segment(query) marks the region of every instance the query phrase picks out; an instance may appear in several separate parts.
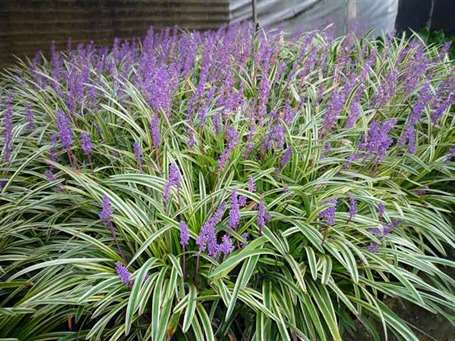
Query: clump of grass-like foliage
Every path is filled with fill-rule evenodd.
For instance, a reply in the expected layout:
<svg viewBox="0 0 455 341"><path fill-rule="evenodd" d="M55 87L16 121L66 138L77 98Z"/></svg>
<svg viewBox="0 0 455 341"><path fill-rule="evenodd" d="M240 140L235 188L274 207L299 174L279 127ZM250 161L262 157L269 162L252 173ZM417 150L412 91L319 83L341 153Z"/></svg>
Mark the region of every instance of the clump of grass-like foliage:
<svg viewBox="0 0 455 341"><path fill-rule="evenodd" d="M444 270L455 265L445 253L455 245L453 225L455 152L454 67L444 48L424 45L417 37L389 37L373 41L350 34L335 40L328 30L286 38L280 32L259 33L255 39L248 24L207 32L150 31L144 41L115 42L111 48L83 45L60 52L53 48L49 59L41 55L4 72L0 80L0 99L2 160L0 166L0 336L22 340L90 339L95 340L163 340L173 336L178 340L340 340L361 325L376 339L387 338L392 333L406 340L416 340L415 327L404 322L383 302L388 297L404 299L453 321L455 281Z"/></svg>

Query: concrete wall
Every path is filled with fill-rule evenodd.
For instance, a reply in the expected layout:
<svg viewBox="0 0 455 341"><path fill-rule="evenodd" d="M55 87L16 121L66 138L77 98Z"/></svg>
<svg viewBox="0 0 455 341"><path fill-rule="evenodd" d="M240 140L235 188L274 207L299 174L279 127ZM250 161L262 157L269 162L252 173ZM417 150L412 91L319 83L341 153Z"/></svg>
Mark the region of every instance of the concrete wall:
<svg viewBox="0 0 455 341"><path fill-rule="evenodd" d="M142 36L147 30L150 25L160 27L178 25L183 28L194 29L204 29L215 28L229 21L229 0L0 0L0 64L4 65L14 60L13 55L22 56L32 56L37 49L48 50L51 41L55 40L58 45L63 46L70 36L74 43L93 40L100 44L110 44L114 37L124 38Z"/></svg>

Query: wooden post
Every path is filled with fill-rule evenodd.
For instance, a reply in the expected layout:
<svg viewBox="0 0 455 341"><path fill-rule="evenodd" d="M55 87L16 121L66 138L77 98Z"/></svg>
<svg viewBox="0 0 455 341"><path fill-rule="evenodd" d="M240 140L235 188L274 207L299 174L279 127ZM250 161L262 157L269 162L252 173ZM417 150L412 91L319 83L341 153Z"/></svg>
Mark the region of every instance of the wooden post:
<svg viewBox="0 0 455 341"><path fill-rule="evenodd" d="M256 4L256 0L252 0L252 17L255 28L255 31L256 33L259 29L259 25L257 17Z"/></svg>

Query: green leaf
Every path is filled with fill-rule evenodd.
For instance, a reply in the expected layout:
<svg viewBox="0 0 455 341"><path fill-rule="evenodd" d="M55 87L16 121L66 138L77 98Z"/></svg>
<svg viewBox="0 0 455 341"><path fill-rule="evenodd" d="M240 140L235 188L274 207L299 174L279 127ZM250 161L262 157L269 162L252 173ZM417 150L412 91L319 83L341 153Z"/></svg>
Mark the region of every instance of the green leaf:
<svg viewBox="0 0 455 341"><path fill-rule="evenodd" d="M183 321L182 330L185 334L187 332L193 322L193 321L195 314L197 303L197 289L194 285L190 285L189 290L189 292L187 296L187 306L185 312Z"/></svg>
<svg viewBox="0 0 455 341"><path fill-rule="evenodd" d="M145 278L150 268L159 261L154 258L150 258L137 272L136 270L135 276L128 303L125 318L125 332L127 336L130 331L133 316L139 308L140 295L142 287Z"/></svg>
<svg viewBox="0 0 455 341"><path fill-rule="evenodd" d="M199 319L201 322L205 336L205 340L209 341L213 341L215 340L210 320L205 309L201 303L197 303L197 311Z"/></svg>
<svg viewBox="0 0 455 341"><path fill-rule="evenodd" d="M219 276L226 275L236 266L242 261L249 258L256 256L260 256L269 255L275 256L275 253L267 249L263 249L259 250L249 249L246 248L236 254L234 254L229 257L222 263L213 270L208 276L210 278L215 278Z"/></svg>
<svg viewBox="0 0 455 341"><path fill-rule="evenodd" d="M310 270L313 280L316 280L317 278L317 266L316 257L313 248L309 247L305 247L306 255L307 253L308 262Z"/></svg>

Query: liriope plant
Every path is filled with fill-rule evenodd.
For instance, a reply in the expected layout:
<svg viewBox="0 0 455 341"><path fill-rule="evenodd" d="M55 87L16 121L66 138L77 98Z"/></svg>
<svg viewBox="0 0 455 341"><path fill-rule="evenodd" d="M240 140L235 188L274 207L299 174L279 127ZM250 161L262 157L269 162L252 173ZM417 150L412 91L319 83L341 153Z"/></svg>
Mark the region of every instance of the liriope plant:
<svg viewBox="0 0 455 341"><path fill-rule="evenodd" d="M274 32L253 34L248 24L206 33L150 30L144 41L115 41L111 48L83 45L58 51L53 46L49 58L41 54L3 72L0 90L2 149L0 207L0 337L24 340L86 339L97 340L341 340L361 326L376 340L389 339L417 340L418 327L403 321L386 303L389 298L406 300L453 322L455 281L445 271L455 265L446 252L454 247L453 212L454 142L454 67L444 48L426 45L416 37L386 37L380 40L359 39L352 33L334 40L329 30L307 33L291 38Z"/></svg>

